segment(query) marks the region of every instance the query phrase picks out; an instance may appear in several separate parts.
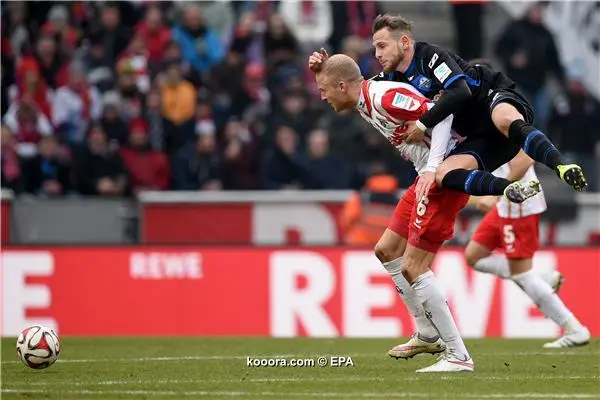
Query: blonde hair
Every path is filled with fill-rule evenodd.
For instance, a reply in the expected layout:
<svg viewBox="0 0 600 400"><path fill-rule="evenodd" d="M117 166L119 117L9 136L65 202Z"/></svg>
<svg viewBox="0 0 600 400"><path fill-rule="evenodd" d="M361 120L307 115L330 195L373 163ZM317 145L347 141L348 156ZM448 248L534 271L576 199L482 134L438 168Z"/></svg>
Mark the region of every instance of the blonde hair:
<svg viewBox="0 0 600 400"><path fill-rule="evenodd" d="M320 74L332 80L351 82L360 82L363 78L359 66L352 58L344 54L335 54L328 58L321 69Z"/></svg>

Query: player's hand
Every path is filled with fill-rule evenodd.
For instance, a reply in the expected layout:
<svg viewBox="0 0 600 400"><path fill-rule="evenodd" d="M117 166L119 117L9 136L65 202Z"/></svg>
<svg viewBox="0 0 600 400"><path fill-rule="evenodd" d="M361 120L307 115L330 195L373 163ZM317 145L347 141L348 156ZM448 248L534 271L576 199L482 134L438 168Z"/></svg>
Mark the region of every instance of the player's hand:
<svg viewBox="0 0 600 400"><path fill-rule="evenodd" d="M324 48L321 48L319 52L313 52L311 56L309 58L309 69L315 73L319 72L321 69L323 64L329 57L328 53L327 52Z"/></svg>
<svg viewBox="0 0 600 400"><path fill-rule="evenodd" d="M495 206L498 201L498 197L494 196L486 196L479 199L476 205L477 209L485 213L489 211Z"/></svg>
<svg viewBox="0 0 600 400"><path fill-rule="evenodd" d="M416 201L419 202L423 196L427 196L431 188L435 181L435 172L426 172L421 176L420 176L417 182L415 191L416 197Z"/></svg>
<svg viewBox="0 0 600 400"><path fill-rule="evenodd" d="M407 143L415 143L423 141L424 136L424 132L420 130L420 128L416 125L416 121L406 121L406 127L405 131L403 135Z"/></svg>

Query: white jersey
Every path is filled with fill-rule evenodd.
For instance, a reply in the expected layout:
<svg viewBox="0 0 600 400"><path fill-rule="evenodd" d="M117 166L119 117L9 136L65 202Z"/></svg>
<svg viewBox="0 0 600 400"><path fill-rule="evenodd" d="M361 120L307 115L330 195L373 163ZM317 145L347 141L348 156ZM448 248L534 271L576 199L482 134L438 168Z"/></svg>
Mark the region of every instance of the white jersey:
<svg viewBox="0 0 600 400"><path fill-rule="evenodd" d="M432 129L427 131L423 142L409 144L404 142L400 135L404 129L404 122L409 121L416 121L435 104L426 98L410 85L405 83L389 81L369 81L365 80L362 84L361 93L357 108L361 116L379 131L387 140L391 142L400 153L402 157L412 162L419 175L427 171L434 172L448 154L457 144L462 139L451 131L453 116L451 115Z"/></svg>
<svg viewBox="0 0 600 400"><path fill-rule="evenodd" d="M496 205L499 216L505 218L518 218L542 213L547 210L547 206L543 191L520 204L516 204L509 201L506 197L502 196ZM520 181L524 183L533 180L538 180L533 164L527 171ZM498 177L507 178L509 171L509 164L506 163L494 171L493 174Z"/></svg>

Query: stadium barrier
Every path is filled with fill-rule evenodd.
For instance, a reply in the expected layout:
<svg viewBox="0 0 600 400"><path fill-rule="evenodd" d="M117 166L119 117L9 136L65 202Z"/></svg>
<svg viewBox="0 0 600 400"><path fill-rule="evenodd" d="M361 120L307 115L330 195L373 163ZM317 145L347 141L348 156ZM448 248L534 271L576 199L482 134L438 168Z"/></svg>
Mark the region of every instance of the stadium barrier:
<svg viewBox="0 0 600 400"><path fill-rule="evenodd" d="M180 247L95 247L3 248L1 261L1 336L15 336L27 325L42 324L55 328L61 335L207 335L294 337L390 337L409 336L413 331L412 322L385 271L369 250L351 250L339 247L316 248ZM559 330L552 321L545 319L512 281L499 279L494 276L475 272L466 266L460 249L446 248L437 257L434 267L464 337L542 338L558 336ZM600 337L600 318L598 312L600 301L600 248L549 248L535 254L535 268L560 268L567 278L560 295L596 337Z"/></svg>

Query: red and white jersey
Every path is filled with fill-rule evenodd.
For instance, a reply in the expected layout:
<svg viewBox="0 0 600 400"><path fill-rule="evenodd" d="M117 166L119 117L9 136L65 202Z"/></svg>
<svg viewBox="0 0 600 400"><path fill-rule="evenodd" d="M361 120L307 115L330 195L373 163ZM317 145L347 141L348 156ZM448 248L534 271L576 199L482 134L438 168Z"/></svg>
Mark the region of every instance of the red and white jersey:
<svg viewBox="0 0 600 400"><path fill-rule="evenodd" d="M503 218L518 218L536 214L540 214L547 210L547 206L543 191L540 192L540 193L528 199L524 202L520 204L516 204L509 201L506 197L502 196L496 205L499 216ZM527 182L533 180L538 180L533 164L521 179L520 182ZM507 178L509 171L509 164L507 163L494 171L493 174L498 177Z"/></svg>
<svg viewBox="0 0 600 400"><path fill-rule="evenodd" d="M427 131L423 142L409 144L404 142L400 135L404 130L404 122L409 121L416 121L435 104L420 94L415 88L406 83L389 81L369 81L365 80L362 84L361 93L357 108L362 117L378 130L389 141L393 144L400 153L402 157L413 163L419 175L427 171L434 172L448 154L457 144L462 139L451 131L453 116L451 115L432 129Z"/></svg>

